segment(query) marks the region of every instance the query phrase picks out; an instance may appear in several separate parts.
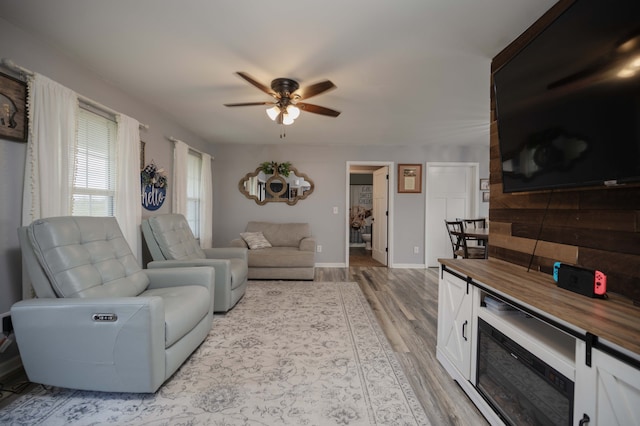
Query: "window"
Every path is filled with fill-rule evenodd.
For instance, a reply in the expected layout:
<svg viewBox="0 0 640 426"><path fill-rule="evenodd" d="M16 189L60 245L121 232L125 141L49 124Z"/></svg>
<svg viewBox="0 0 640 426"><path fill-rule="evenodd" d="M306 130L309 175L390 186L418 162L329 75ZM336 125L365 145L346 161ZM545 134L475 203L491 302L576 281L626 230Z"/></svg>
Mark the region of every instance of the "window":
<svg viewBox="0 0 640 426"><path fill-rule="evenodd" d="M115 178L115 145L117 137L117 125L114 119L102 116L81 106L78 111L76 145L73 161L74 167L72 198L72 215L79 216L114 216Z"/></svg>
<svg viewBox="0 0 640 426"><path fill-rule="evenodd" d="M200 206L201 202L200 198L201 188L201 175L202 159L200 155L190 150L188 154L187 167L187 211L186 218L195 237L200 239Z"/></svg>

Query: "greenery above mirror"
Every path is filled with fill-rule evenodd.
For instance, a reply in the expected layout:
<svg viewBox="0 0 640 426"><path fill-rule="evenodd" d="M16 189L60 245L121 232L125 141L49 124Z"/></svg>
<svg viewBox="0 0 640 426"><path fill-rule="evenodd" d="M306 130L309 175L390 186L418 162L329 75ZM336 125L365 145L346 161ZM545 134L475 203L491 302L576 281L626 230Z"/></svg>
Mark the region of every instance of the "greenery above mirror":
<svg viewBox="0 0 640 426"><path fill-rule="evenodd" d="M264 162L260 164L260 168L262 172L263 172L267 175L273 174L276 169L279 174L285 177L288 177L290 173L291 163L287 162L278 164L279 163L273 162Z"/></svg>
<svg viewBox="0 0 640 426"><path fill-rule="evenodd" d="M258 205L263 205L269 202L284 202L290 205L294 205L300 200L304 199L314 191L314 183L308 176L300 172L288 162L280 163L273 162L263 162L258 166L253 173L247 173L240 181L238 187L240 191L249 199L253 199Z"/></svg>

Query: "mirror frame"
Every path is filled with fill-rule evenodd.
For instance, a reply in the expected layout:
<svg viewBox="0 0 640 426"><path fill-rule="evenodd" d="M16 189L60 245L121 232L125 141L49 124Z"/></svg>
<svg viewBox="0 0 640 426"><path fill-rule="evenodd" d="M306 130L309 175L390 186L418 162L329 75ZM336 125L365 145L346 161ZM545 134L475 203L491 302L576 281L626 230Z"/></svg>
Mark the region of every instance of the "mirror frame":
<svg viewBox="0 0 640 426"><path fill-rule="evenodd" d="M259 205L264 205L270 202L283 202L290 206L294 205L300 200L306 199L315 190L315 183L306 174L299 172L295 167L290 166L289 170L296 176L302 178L310 184L310 188L301 195L297 195L293 198L281 198L280 196L287 191L287 185L286 177L281 176L276 169L273 174L269 174L265 185L265 191L269 193L272 197L261 200L255 195L249 194L245 189L245 182L249 180L250 178L258 176L263 169L260 167L256 168L254 172L247 173L238 183L238 189L246 198L254 200ZM272 183L282 183L282 189L278 190L270 188Z"/></svg>

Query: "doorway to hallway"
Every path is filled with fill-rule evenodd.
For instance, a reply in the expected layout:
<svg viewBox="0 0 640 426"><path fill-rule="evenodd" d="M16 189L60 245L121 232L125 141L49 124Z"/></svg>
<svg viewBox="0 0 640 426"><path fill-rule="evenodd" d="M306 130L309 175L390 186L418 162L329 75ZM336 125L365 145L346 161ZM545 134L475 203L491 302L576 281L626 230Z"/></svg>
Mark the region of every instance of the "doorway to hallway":
<svg viewBox="0 0 640 426"><path fill-rule="evenodd" d="M393 162L365 161L348 161L346 167L346 199L345 238L345 266L391 266L392 256L392 223L393 201L390 190L393 186Z"/></svg>

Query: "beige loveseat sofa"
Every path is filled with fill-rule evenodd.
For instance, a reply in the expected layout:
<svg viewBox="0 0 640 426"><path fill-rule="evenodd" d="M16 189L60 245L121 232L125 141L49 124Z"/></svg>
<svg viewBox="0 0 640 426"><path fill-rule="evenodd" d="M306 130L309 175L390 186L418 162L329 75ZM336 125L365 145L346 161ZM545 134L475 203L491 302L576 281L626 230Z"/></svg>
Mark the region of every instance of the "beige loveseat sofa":
<svg viewBox="0 0 640 426"><path fill-rule="evenodd" d="M316 240L312 235L310 225L306 223L278 223L253 221L248 223L245 232L241 233L241 237L231 241L231 246L249 248L248 255L248 279L313 280L314 276ZM252 241L253 237L258 237L262 234L267 243L257 244L252 248L246 241Z"/></svg>

